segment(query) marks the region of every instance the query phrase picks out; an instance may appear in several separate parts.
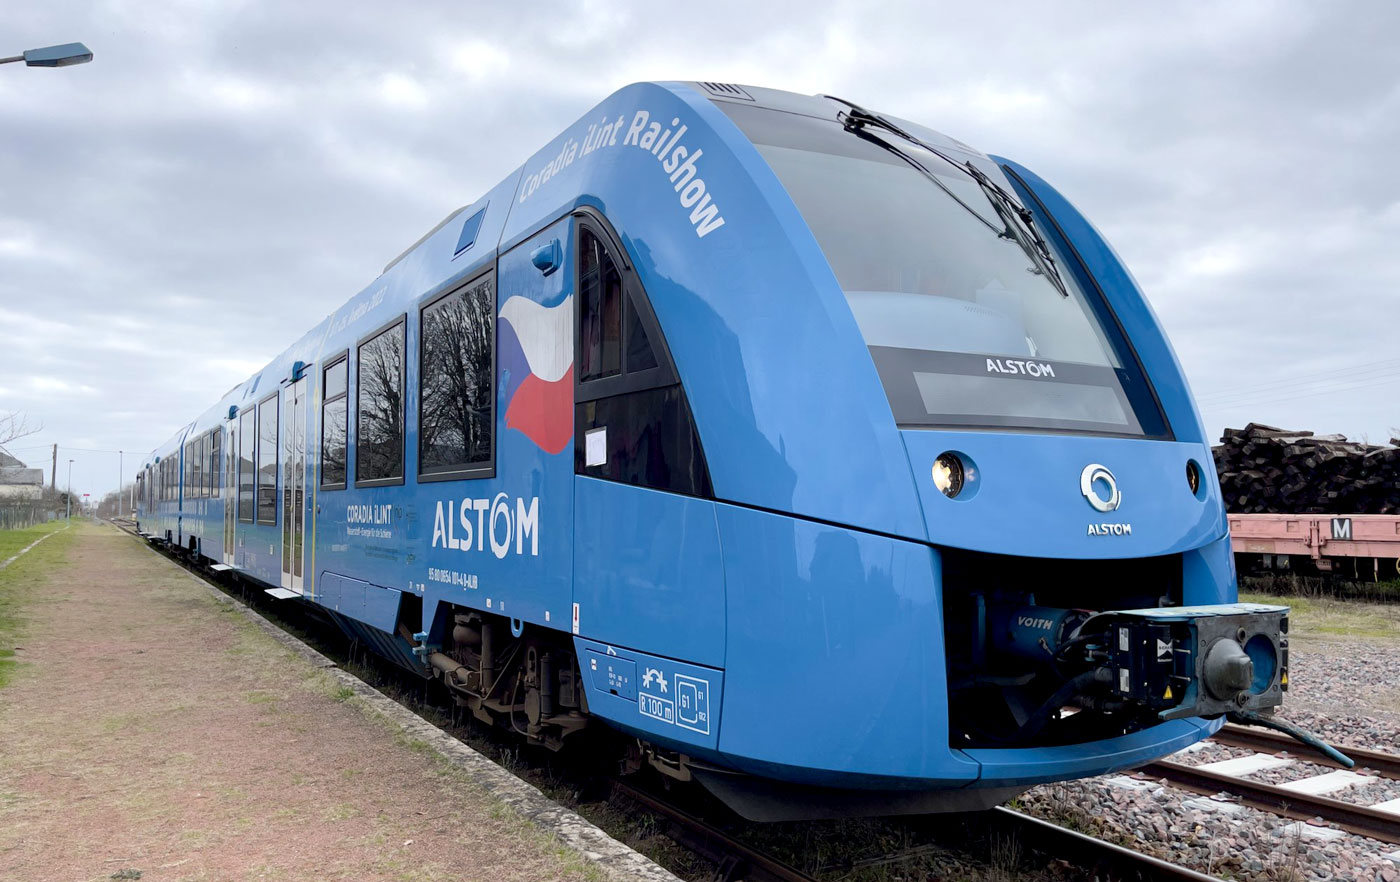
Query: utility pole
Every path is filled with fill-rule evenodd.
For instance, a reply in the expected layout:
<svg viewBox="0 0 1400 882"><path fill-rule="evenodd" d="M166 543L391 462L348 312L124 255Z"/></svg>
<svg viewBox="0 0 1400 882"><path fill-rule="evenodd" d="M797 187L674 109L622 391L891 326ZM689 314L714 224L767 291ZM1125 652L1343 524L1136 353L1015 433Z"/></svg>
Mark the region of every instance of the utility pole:
<svg viewBox="0 0 1400 882"><path fill-rule="evenodd" d="M114 506L113 517L119 516L121 507L121 487L124 471L123 452L119 449L119 478L118 485L114 499Z"/></svg>
<svg viewBox="0 0 1400 882"><path fill-rule="evenodd" d="M51 492L56 490L57 449L57 443L53 444L52 458L51 481Z"/></svg>

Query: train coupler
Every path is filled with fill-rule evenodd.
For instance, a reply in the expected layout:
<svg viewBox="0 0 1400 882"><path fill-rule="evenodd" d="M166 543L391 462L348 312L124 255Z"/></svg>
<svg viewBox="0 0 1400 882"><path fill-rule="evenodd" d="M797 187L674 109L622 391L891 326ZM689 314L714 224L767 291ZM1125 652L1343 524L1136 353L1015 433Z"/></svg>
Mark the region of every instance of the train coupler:
<svg viewBox="0 0 1400 882"><path fill-rule="evenodd" d="M1107 638L1102 649L1100 673L1108 692L1117 698L1151 711L1161 720L1197 717L1212 719L1231 713L1270 713L1281 704L1288 681L1288 607L1259 604L1237 603L1203 606L1154 608L1098 613L1083 624L1078 632L1103 634Z"/></svg>

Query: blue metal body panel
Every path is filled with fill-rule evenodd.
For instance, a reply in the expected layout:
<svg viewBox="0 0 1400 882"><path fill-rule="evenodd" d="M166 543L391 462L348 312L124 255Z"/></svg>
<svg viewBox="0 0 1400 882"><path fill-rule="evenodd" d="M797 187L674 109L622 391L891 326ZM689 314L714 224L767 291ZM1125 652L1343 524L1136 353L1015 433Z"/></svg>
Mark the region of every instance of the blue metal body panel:
<svg viewBox="0 0 1400 882"><path fill-rule="evenodd" d="M717 668L724 666L726 622L724 569L713 502L584 477L576 478L574 599L580 609L580 631L605 642L633 647L663 647L666 655Z"/></svg>
<svg viewBox="0 0 1400 882"><path fill-rule="evenodd" d="M978 765L949 747L944 637L937 551L925 545L728 505L716 506L725 561L729 624L721 752L738 768L813 783L873 784L879 779L906 779L927 786L965 783L978 777Z"/></svg>
<svg viewBox="0 0 1400 882"><path fill-rule="evenodd" d="M720 730L720 697L724 692L725 672L582 638L574 638L588 694L590 712L607 719L617 727L660 744L696 756L719 758L717 747ZM632 679L611 689L606 687L610 667L616 684L620 675Z"/></svg>
<svg viewBox="0 0 1400 882"><path fill-rule="evenodd" d="M408 495L419 500L417 532L394 538L393 544L414 551L418 565L396 569L418 579L417 588L424 596L422 630L429 631L438 617L440 604L449 603L490 610L536 625L566 629L571 618L572 584L573 481L572 401L567 402L567 412L555 415L569 433L570 443L561 451L550 453L508 423L506 392L520 383L503 368L498 386L496 432L497 471L495 477L419 485ZM572 291L567 285L568 270L545 275L530 261L532 249L557 237L568 242L572 227L567 221L555 223L500 255L497 271L497 315L515 298L572 316ZM572 336L557 341L572 362ZM477 241L479 245L492 225L491 209ZM491 205L509 205L509 196L491 197ZM498 318L498 341L506 337ZM499 218L490 236L499 234Z"/></svg>
<svg viewBox="0 0 1400 882"><path fill-rule="evenodd" d="M1180 748L1212 728L1197 722L1171 722L1133 735L1066 747L963 751L949 746L941 549L1075 559L1181 555L1185 603L1226 603L1235 597L1233 564L1210 451L1179 365L1142 293L1104 239L1057 191L1020 165L988 157L913 123L908 127L1018 190L1063 250L1077 252L1130 340L1170 423L1172 441L1009 431L900 430L843 291L798 209L755 147L703 91L684 83L631 85L608 97L474 203L455 213L365 288L152 455L180 457L185 439L222 426L226 456L239 413L286 389L300 363L307 379L307 482L305 600L323 606L348 634L410 667L422 667L398 632L401 623L441 645L455 607L502 614L518 624L572 635L592 713L627 732L713 762L795 782L877 788L996 787L1105 772ZM538 376L521 340L559 364L574 364L576 209L600 212L614 228L664 334L704 452L714 499L702 499L575 475L573 376ZM495 271L496 352L495 474L456 480L422 480L417 468L421 308L486 271ZM398 320L405 326L403 482L355 486L356 347ZM163 502L141 511L143 529L195 537L202 555L217 560L229 551L242 575L274 587L282 580L283 480L279 464L277 524L237 523L233 548L223 548L224 512L238 501L236 485L209 499ZM349 480L343 489L320 488L322 368L348 352ZM976 491L951 501L934 488L929 471L935 457L951 449L976 465ZM1094 461L1117 474L1124 504L1108 516L1087 507L1079 489L1079 470ZM785 112L834 118L836 106L822 99L752 89L758 101ZM517 390L530 381L555 383L557 395L522 415ZM1132 523L1131 535L1090 536L1089 523ZM1205 489L1192 495L1184 475L1189 458L1200 464Z"/></svg>
<svg viewBox="0 0 1400 882"><path fill-rule="evenodd" d="M402 593L396 589L379 587L364 581L322 571L318 583L318 593L317 600L319 604L346 617L357 620L386 633L393 634L398 617Z"/></svg>
<svg viewBox="0 0 1400 882"><path fill-rule="evenodd" d="M1183 602L1188 605L1219 604L1234 602L1238 595L1235 564L1229 536L1225 535L1210 543L1187 551L1182 555L1183 573Z"/></svg>
<svg viewBox="0 0 1400 882"><path fill-rule="evenodd" d="M1124 736L1092 742L1048 748L1016 749L969 749L964 752L982 767L983 780L978 786L1026 786L1073 777L1093 776L1131 768L1180 750L1213 734L1225 722L1188 719L1169 722Z"/></svg>

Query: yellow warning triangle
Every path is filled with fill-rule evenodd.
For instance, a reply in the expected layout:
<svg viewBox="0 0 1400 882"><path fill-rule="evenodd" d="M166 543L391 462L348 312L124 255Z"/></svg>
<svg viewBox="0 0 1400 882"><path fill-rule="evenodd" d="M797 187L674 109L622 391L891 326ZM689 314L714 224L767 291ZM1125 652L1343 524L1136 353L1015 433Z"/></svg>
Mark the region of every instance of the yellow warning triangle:
<svg viewBox="0 0 1400 882"><path fill-rule="evenodd" d="M1173 694L1169 684L1167 685L1162 699L1169 699L1173 698Z"/></svg>

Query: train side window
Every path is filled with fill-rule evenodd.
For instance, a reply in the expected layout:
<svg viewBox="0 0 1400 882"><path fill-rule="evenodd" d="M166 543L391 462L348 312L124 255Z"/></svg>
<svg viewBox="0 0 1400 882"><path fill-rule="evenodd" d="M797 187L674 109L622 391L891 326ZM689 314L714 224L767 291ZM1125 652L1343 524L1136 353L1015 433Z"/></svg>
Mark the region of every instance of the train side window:
<svg viewBox="0 0 1400 882"><path fill-rule="evenodd" d="M495 280L490 272L422 308L421 319L419 422L419 481L428 481L493 476L494 470L493 454L495 347Z"/></svg>
<svg viewBox="0 0 1400 882"><path fill-rule="evenodd" d="M250 408L239 416L239 486L238 519L243 522L250 523L254 521L255 508L254 475L254 463L253 456L255 448L256 428L255 424L256 420L255 410Z"/></svg>
<svg viewBox="0 0 1400 882"><path fill-rule="evenodd" d="M324 395L322 408L321 441L321 489L327 490L342 489L346 486L347 465L346 458L348 356L343 354L339 359L325 368L323 374Z"/></svg>
<svg viewBox="0 0 1400 882"><path fill-rule="evenodd" d="M258 409L257 474L256 484L257 490L256 518L258 524L276 524L277 504L276 490L277 484L278 395L274 394L260 402Z"/></svg>
<svg viewBox="0 0 1400 882"><path fill-rule="evenodd" d="M209 468L207 474L208 495L212 498L219 496L220 484L220 477L222 473L222 463L221 434L220 430L214 430L210 435L210 447Z"/></svg>
<svg viewBox="0 0 1400 882"><path fill-rule="evenodd" d="M201 437L195 439L192 445L192 453L189 471L189 479L187 494L190 498L199 498L203 496L202 488L204 472L203 468L204 446L205 439Z"/></svg>
<svg viewBox="0 0 1400 882"><path fill-rule="evenodd" d="M359 345L357 356L356 486L403 482L404 471L403 443L404 427L404 381L405 320L401 317L391 326Z"/></svg>

